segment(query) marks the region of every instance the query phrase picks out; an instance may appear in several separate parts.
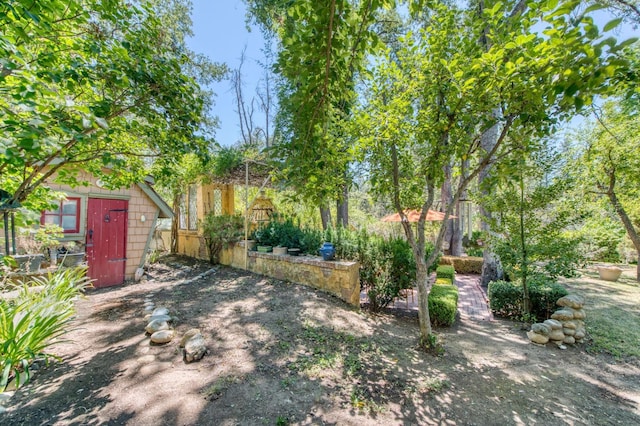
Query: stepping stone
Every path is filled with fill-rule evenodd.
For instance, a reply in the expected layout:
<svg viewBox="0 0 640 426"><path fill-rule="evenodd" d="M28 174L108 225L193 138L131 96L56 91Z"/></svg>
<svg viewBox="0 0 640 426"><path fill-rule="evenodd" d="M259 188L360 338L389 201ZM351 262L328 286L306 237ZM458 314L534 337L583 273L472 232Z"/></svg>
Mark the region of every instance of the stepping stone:
<svg viewBox="0 0 640 426"><path fill-rule="evenodd" d="M168 308L164 307L159 307L152 311L152 316L161 315L168 315L169 313L169 312Z"/></svg>
<svg viewBox="0 0 640 426"><path fill-rule="evenodd" d="M174 330L162 330L156 332L152 334L150 338L153 343L162 344L170 342L173 338L175 334Z"/></svg>
<svg viewBox="0 0 640 426"><path fill-rule="evenodd" d="M164 330L168 330L170 328L167 322L165 321L154 320L150 322L149 323L145 329L147 333L152 334L153 334L158 331Z"/></svg>

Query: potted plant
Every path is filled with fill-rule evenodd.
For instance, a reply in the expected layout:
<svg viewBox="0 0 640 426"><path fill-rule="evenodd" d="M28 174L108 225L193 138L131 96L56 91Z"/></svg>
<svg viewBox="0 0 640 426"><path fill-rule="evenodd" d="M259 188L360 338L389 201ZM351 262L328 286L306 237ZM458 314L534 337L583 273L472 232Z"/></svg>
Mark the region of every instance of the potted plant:
<svg viewBox="0 0 640 426"><path fill-rule="evenodd" d="M37 229L34 235L34 240L40 244L40 250L44 252L43 255L48 256L51 266L56 266L58 255L57 247L61 244L59 240L64 237L64 229L57 225L48 223L42 226Z"/></svg>
<svg viewBox="0 0 640 426"><path fill-rule="evenodd" d="M81 265L85 257L85 253L81 251L77 251L75 242L72 241L65 244L65 245L58 249L58 257L60 260L60 264L65 267L72 267Z"/></svg>

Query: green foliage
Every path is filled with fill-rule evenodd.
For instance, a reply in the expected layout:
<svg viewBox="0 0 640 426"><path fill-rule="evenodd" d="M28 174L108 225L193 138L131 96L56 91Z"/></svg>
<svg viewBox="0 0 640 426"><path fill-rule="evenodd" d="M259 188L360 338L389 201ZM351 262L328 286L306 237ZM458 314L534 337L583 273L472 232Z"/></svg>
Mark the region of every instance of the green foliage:
<svg viewBox="0 0 640 426"><path fill-rule="evenodd" d="M216 215L212 212L209 212L200 223L200 228L208 250L210 263L215 264L219 263L219 255L223 248L227 248L230 243L237 241L243 235L244 227L244 221L242 217L237 215Z"/></svg>
<svg viewBox="0 0 640 426"><path fill-rule="evenodd" d="M238 147L222 147L216 152L211 161L211 167L210 165L211 173L216 177L223 177L230 171L242 165L244 158L243 152Z"/></svg>
<svg viewBox="0 0 640 426"><path fill-rule="evenodd" d="M449 265L439 265L441 266L437 266L436 273L436 277L439 278L445 278L449 279L452 281L456 280L455 279L455 274L456 272L453 266Z"/></svg>
<svg viewBox="0 0 640 426"><path fill-rule="evenodd" d="M435 283L435 284L444 285L453 285L453 281L449 278L436 278Z"/></svg>
<svg viewBox="0 0 640 426"><path fill-rule="evenodd" d="M370 308L374 311L380 311L399 296L401 290L414 287L416 277L416 266L412 249L406 240L399 238L385 238L363 231L354 231L342 228L326 230L325 237L326 241L332 242L336 250L336 256L342 259L358 261L360 265L360 278L361 288L366 291L370 302ZM428 255L434 246L428 246L426 250Z"/></svg>
<svg viewBox="0 0 640 426"><path fill-rule="evenodd" d="M271 246L278 246L292 248L300 248L302 254L317 255L323 240L323 233L315 228L309 227L302 227L291 218L283 218L279 215L274 215L271 220L254 231L251 238L256 240L258 245Z"/></svg>
<svg viewBox="0 0 640 426"><path fill-rule="evenodd" d="M456 286L448 284L439 284L437 283L433 285L429 294L428 301L430 316L432 324L444 326L451 326L455 321L457 311L458 295L458 289Z"/></svg>
<svg viewBox="0 0 640 426"><path fill-rule="evenodd" d="M9 381L13 376L18 387L27 382L30 377L30 366L33 361L40 359L47 360L55 356L44 351L53 343L53 340L64 335L75 311L74 299L90 285L90 281L86 276L86 268L66 268L44 277L38 277L20 287L20 292L16 299L8 301L0 298L0 392L4 391Z"/></svg>
<svg viewBox="0 0 640 426"><path fill-rule="evenodd" d="M13 194L13 199L28 208L36 208L41 199L50 199L43 184L49 177L65 184L78 185L83 170L103 179L107 188L123 187L140 180L147 174L151 160L155 160L155 171L162 176L170 175L174 166L185 152L194 152L203 157L208 153L208 143L202 136L207 94L199 86L190 70L204 64L180 42L180 28L171 25L158 11L145 2L82 0L45 0L32 3L18 1L0 2L0 26L3 30L0 42L0 86L2 90L0 97L0 127L4 130L0 155L0 187ZM211 66L208 70L222 76L223 68Z"/></svg>
<svg viewBox="0 0 640 426"><path fill-rule="evenodd" d="M515 319L522 319L526 314L523 309L524 292L520 282L495 281L489 283L488 292L488 296L490 304L490 308L494 314L505 317ZM542 320L549 318L552 313L557 309L556 303L558 299L568 294L567 290L561 285L542 276L530 277L530 282L528 287L531 303L531 310L530 315L533 319Z"/></svg>
<svg viewBox="0 0 640 426"><path fill-rule="evenodd" d="M591 201L595 201L599 209L595 214L609 218L616 215L637 252L640 251L640 206L637 201L640 197L640 180L638 172L640 168L640 158L637 135L640 131L640 104L636 101L624 100L608 101L597 113L597 121L588 124L578 136L577 151L568 167L568 173L574 174L582 185L580 189ZM601 225L596 225L592 237L596 244L604 249L603 256L615 259L614 245L619 239L619 231L606 219ZM612 231L607 240L607 231Z"/></svg>
<svg viewBox="0 0 640 426"><path fill-rule="evenodd" d="M483 257L470 257L472 256L465 257L443 256L440 260L440 264L445 265L452 265L456 272L463 274L481 274L483 265Z"/></svg>

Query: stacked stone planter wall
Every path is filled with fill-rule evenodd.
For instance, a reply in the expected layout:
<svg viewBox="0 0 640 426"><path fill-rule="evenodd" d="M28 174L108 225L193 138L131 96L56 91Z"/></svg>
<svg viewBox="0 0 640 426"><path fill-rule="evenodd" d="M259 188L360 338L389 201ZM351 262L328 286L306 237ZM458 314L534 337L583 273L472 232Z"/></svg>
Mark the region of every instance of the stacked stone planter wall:
<svg viewBox="0 0 640 426"><path fill-rule="evenodd" d="M531 330L526 334L532 342L539 344L554 343L563 349L565 344L583 343L586 333L585 324L584 299L575 295L568 295L561 298L557 301L557 305L561 307L547 320L542 323L533 324Z"/></svg>
<svg viewBox="0 0 640 426"><path fill-rule="evenodd" d="M271 253L260 253L249 250L247 258L246 269L252 272L287 281L310 286L330 293L342 299L352 305L359 307L360 301L359 262L346 261L325 261L316 256L298 256L278 255ZM224 250L220 257L220 263L245 270L245 254L244 247L236 245L228 249Z"/></svg>

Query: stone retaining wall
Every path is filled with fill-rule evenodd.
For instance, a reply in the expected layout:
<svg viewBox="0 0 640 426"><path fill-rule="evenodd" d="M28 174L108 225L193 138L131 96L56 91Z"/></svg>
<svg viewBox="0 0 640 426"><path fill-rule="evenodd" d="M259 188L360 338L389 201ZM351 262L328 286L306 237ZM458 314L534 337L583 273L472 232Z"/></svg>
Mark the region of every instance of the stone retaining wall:
<svg viewBox="0 0 640 426"><path fill-rule="evenodd" d="M309 286L325 291L338 297L350 304L359 307L360 300L359 263L347 261L325 261L315 256L301 256L275 255L271 253L260 253L252 251L247 252L246 267L244 247L240 245L236 245L223 251L220 260L222 264L241 269L245 269L258 274Z"/></svg>

